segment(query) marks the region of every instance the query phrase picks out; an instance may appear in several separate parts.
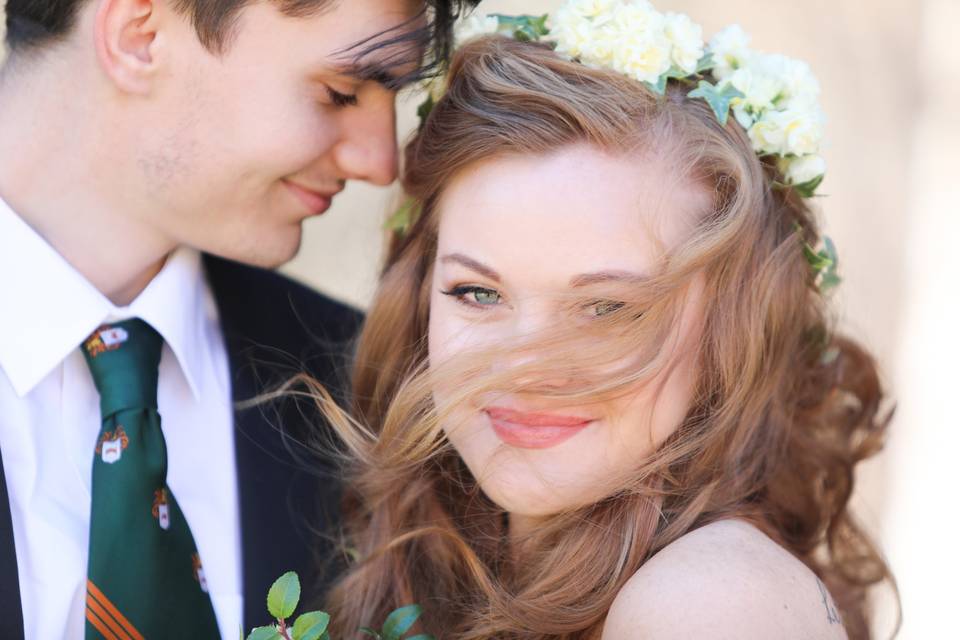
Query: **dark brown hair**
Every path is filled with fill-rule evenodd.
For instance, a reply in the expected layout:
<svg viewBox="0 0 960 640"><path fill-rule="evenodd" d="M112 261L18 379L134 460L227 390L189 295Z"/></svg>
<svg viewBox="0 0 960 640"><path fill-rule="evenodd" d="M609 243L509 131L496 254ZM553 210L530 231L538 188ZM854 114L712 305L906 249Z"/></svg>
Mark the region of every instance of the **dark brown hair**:
<svg viewBox="0 0 960 640"><path fill-rule="evenodd" d="M12 54L42 48L63 38L72 30L80 7L91 0L6 0L7 42ZM231 30L239 13L252 0L173 0L173 6L191 18L201 42L211 51L222 52L228 43ZM461 10L476 4L477 0L427 0L424 5L430 8L431 23L425 28L394 35L428 45L432 53L425 62L426 72L448 56L452 40L451 29ZM296 17L304 17L317 14L337 2L347 0L272 0L285 14ZM388 46L402 40L388 38L375 46ZM361 49L358 54L367 53Z"/></svg>
<svg viewBox="0 0 960 640"><path fill-rule="evenodd" d="M493 36L470 41L453 59L447 92L406 148L403 187L423 208L409 233L394 236L380 286L361 337L355 371L352 417L323 402L353 455L348 543L359 560L331 595L330 608L341 634L380 619L393 608L413 601L425 606L424 631L458 640L599 638L608 609L625 582L654 554L693 529L730 517L749 521L807 565L830 588L850 638L869 638L868 586L893 579L880 553L848 510L856 465L881 449L889 419L875 362L864 348L833 330L827 306L803 253L803 243L818 244L820 236L813 212L796 192L776 186L784 181L773 163L757 157L744 130L732 118L724 127L702 100L687 99L688 85L673 82L664 97L615 73L569 62L542 45ZM509 154L540 155L582 144L625 155L654 151L714 197L692 237L666 252L662 268L645 291L620 297L645 312L618 314L624 330L551 343L559 358L539 365L545 381L559 366L570 379L572 362L649 351L651 362L660 345L645 323L671 323L668 301L697 277L704 285L703 321L699 334L696 392L685 419L649 460L638 460L636 475L603 500L548 519L525 543L522 563L515 563L507 550L502 510L485 497L440 430L447 407L434 406L426 342L432 268L436 250L439 200L450 179L474 163ZM567 398L626 389L638 377L626 369L568 390ZM455 377L465 396L507 381L484 378L481 374Z"/></svg>

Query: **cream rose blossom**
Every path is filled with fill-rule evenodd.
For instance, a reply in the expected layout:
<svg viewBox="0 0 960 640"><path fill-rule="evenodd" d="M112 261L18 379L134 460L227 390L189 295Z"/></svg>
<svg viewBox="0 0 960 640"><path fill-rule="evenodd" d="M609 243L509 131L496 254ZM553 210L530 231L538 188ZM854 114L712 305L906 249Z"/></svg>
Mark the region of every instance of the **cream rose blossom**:
<svg viewBox="0 0 960 640"><path fill-rule="evenodd" d="M696 71L698 63L704 54L704 45L702 27L694 22L686 15L673 13L668 13L665 18L665 33L672 46L671 56L673 64L688 74L692 74Z"/></svg>
<svg viewBox="0 0 960 640"><path fill-rule="evenodd" d="M826 173L826 164L824 159L820 156L815 154L805 156L785 158L779 163L779 167L785 178L788 184L797 185L807 184L820 177Z"/></svg>
<svg viewBox="0 0 960 640"><path fill-rule="evenodd" d="M780 55L763 53L749 49L750 38L739 25L732 25L717 33L708 44L704 44L702 28L687 16L679 13L660 14L648 0L566 0L549 18L549 39L554 42L557 53L591 67L610 69L651 85L661 85L664 74L677 69L688 76L684 81L709 85L698 90L718 113L729 106L737 122L746 130L755 150L762 155L775 155L786 179L792 184L807 184L825 173L825 165L819 153L824 135L824 118L819 103L820 87L808 64ZM501 28L496 17L471 16L457 28L456 43L485 34L512 31ZM706 78L697 74L697 67L706 52L712 55L713 66ZM445 78L432 81L428 88L436 102L445 88Z"/></svg>

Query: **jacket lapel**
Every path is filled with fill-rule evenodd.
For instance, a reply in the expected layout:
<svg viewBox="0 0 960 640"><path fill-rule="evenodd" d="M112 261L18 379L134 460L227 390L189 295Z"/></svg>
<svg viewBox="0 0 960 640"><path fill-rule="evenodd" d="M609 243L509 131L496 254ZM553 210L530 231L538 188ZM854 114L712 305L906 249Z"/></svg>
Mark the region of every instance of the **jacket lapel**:
<svg viewBox="0 0 960 640"><path fill-rule="evenodd" d="M235 425L236 459L240 505L245 631L271 622L264 602L271 583L287 571L296 571L302 580L304 605L315 605L340 568L333 538L339 521L340 483L335 466L317 445L322 439L323 421L312 402L290 398L248 406L250 400L281 385L297 373L307 372L335 393L341 387L345 366L344 347L358 327L363 316L275 273L205 256L206 272L218 306L230 366Z"/></svg>
<svg viewBox="0 0 960 640"><path fill-rule="evenodd" d="M20 639L24 637L21 598L19 588L19 578L14 536L9 499L3 467L2 454L0 452L0 638Z"/></svg>

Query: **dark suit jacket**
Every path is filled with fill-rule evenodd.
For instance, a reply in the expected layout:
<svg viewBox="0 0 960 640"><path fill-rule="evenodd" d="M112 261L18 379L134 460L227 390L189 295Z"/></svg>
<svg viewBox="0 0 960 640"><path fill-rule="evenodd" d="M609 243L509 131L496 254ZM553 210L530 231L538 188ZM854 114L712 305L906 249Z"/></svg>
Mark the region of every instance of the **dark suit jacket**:
<svg viewBox="0 0 960 640"><path fill-rule="evenodd" d="M297 570L304 588L304 601L314 599L330 584L338 564L333 544L323 533L337 531L340 491L336 467L319 446L327 429L311 402L289 398L234 411L235 451L239 489L243 568L244 630L270 623L264 600L271 583L285 571ZM363 319L357 311L325 297L278 274L205 255L204 264L218 306L230 366L234 401L242 402L270 390L300 371L306 371L343 399L350 342ZM24 637L15 549L7 491L0 457L0 638L7 640Z"/></svg>

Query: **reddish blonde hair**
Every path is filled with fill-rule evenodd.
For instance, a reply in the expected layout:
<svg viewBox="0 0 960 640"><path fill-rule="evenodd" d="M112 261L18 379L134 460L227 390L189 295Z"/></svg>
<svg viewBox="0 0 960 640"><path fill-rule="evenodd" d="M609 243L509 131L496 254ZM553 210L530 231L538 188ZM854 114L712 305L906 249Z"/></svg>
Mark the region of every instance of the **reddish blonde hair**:
<svg viewBox="0 0 960 640"><path fill-rule="evenodd" d="M743 129L732 119L723 127L703 101L687 99L685 85L671 85L665 97L614 73L568 62L541 45L488 36L468 43L454 58L449 75L449 89L405 150L404 189L423 209L409 233L393 237L381 283L363 330L356 360L352 417L323 402L349 446L352 461L347 539L360 558L331 594L330 607L340 634L378 620L395 607L415 601L424 606L423 629L443 638L596 638L620 588L650 556L692 530L719 519L740 518L750 521L811 568L831 589L851 638L868 638L867 587L893 578L876 547L855 522L848 509L856 464L880 450L889 418L880 411L882 393L874 360L858 343L835 334L801 246L820 241L817 225L805 202L794 191L775 188L776 167L757 158ZM623 154L653 150L716 196L691 239L670 251L651 289L637 294L636 307L649 311L697 272L706 283L696 397L683 423L649 461L639 461L636 479L604 500L552 518L526 544L521 564L506 553L504 513L484 495L439 430L444 408L433 407L426 344L431 272L436 250L438 202L452 176L473 163L509 154L544 155L580 143ZM568 392L573 395L627 388L605 379ZM634 344L641 334L627 331L596 348ZM672 318L667 304L659 321Z"/></svg>

